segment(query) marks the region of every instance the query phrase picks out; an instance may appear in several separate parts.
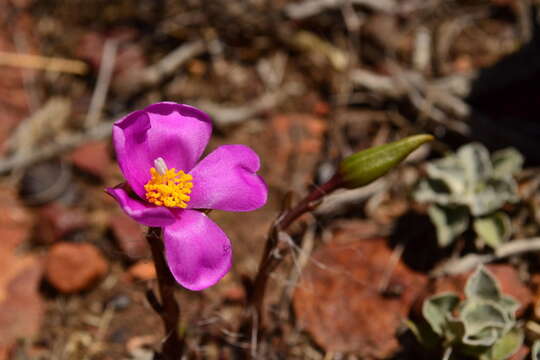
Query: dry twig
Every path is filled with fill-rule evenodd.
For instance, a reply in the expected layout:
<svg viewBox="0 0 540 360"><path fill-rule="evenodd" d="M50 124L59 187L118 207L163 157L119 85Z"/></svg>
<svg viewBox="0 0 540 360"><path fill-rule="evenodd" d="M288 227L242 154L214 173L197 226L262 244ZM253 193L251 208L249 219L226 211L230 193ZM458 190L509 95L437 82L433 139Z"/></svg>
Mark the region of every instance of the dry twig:
<svg viewBox="0 0 540 360"><path fill-rule="evenodd" d="M353 4L365 6L376 11L392 13L398 8L396 1L392 0L306 0L300 3L291 3L285 7L285 13L289 18L297 20L306 18L317 14L327 9L338 8L343 6L348 2Z"/></svg>
<svg viewBox="0 0 540 360"><path fill-rule="evenodd" d="M36 55L5 52L0 52L0 65L21 68L41 70L55 72L72 73L70 74L82 75L86 73L88 69L86 63L78 60L74 60L52 57L48 57Z"/></svg>
<svg viewBox="0 0 540 360"><path fill-rule="evenodd" d="M118 40L108 39L104 46L100 68L99 70L97 82L92 96L86 120L85 126L88 128L95 126L99 121L104 107L116 60L116 55L118 47Z"/></svg>
<svg viewBox="0 0 540 360"><path fill-rule="evenodd" d="M469 254L461 258L452 259L444 263L432 271L431 275L437 277L445 275L454 275L470 271L480 264L484 264L505 258L530 252L535 252L540 251L540 237L514 240L502 245L495 250L495 254L489 254L485 255L477 254Z"/></svg>
<svg viewBox="0 0 540 360"><path fill-rule="evenodd" d="M113 122L108 122L102 123L95 127L84 132L70 134L58 138L56 141L43 146L38 151L34 151L23 155L16 155L2 161L0 161L0 174L5 174L17 168L23 168L43 160L53 157L82 145L91 141L103 139L110 136Z"/></svg>

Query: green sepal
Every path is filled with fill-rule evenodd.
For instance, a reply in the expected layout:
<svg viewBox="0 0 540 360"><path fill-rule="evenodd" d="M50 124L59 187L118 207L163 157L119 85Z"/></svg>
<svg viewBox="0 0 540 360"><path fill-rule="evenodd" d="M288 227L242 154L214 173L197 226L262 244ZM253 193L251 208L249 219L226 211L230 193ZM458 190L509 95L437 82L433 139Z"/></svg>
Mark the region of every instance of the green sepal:
<svg viewBox="0 0 540 360"><path fill-rule="evenodd" d="M342 160L339 171L343 182L343 186L347 188L357 188L368 184L380 177L384 175L402 161L413 151L423 144L434 139L432 135L422 134L405 138L394 142L364 150L354 154Z"/></svg>

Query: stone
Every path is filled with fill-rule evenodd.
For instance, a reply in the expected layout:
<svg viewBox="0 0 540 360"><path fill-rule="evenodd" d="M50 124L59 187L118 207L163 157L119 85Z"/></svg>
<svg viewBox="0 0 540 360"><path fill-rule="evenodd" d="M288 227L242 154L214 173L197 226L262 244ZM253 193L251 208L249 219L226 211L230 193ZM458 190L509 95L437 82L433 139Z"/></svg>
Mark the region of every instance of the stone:
<svg viewBox="0 0 540 360"><path fill-rule="evenodd" d="M92 175L102 179L106 178L113 163L109 152L108 141L99 141L97 142L91 142L83 145L74 150L70 155L70 159L73 164L80 169Z"/></svg>
<svg viewBox="0 0 540 360"><path fill-rule="evenodd" d="M144 227L140 225L128 216L122 212L118 212L111 218L111 227L118 246L127 257L131 260L138 260L149 256L149 248L146 242L144 231Z"/></svg>
<svg viewBox="0 0 540 360"><path fill-rule="evenodd" d="M60 240L76 231L86 228L88 225L87 215L77 208L68 207L56 202L41 207L38 211L38 216L36 237L39 242L48 244Z"/></svg>
<svg viewBox="0 0 540 360"><path fill-rule="evenodd" d="M358 354L362 358L382 359L390 357L400 349L396 335L413 304L427 283L427 276L413 271L400 261L393 262L393 250L388 247L384 237L353 242L333 239L331 243L323 246L313 254L313 259L304 270L293 299L294 308L299 325L310 333L319 346L329 352Z"/></svg>
<svg viewBox="0 0 540 360"><path fill-rule="evenodd" d="M11 345L19 339L25 339L37 335L42 323L45 308L44 303L38 291L40 281L42 274L42 263L36 256L30 255L19 256L13 251L2 251L0 254L0 348Z"/></svg>
<svg viewBox="0 0 540 360"><path fill-rule="evenodd" d="M86 243L78 243L59 242L52 246L47 257L46 266L46 278L52 286L61 292L68 294L90 289L97 281L104 277L108 270L108 263L100 252L94 245Z"/></svg>
<svg viewBox="0 0 540 360"><path fill-rule="evenodd" d="M156 278L156 272L154 264L152 261L139 261L133 265L128 269L128 273L133 279L138 280L145 281L152 280Z"/></svg>

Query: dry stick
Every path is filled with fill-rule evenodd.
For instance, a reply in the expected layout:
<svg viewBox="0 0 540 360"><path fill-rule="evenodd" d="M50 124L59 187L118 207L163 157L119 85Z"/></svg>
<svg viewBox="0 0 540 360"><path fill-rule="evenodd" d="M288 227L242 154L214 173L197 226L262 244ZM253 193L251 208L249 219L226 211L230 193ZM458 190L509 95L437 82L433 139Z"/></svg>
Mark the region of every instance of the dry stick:
<svg viewBox="0 0 540 360"><path fill-rule="evenodd" d="M437 277L447 275L454 275L470 271L479 265L489 263L503 258L522 254L530 252L540 252L540 237L534 237L536 238L521 239L517 239L501 245L496 249L494 254L479 254L473 253L457 259L452 259L440 265L431 272L432 276Z"/></svg>
<svg viewBox="0 0 540 360"><path fill-rule="evenodd" d="M86 128L91 128L98 124L105 104L108 91L111 81L116 60L116 56L118 47L118 41L114 39L108 39L104 46L97 82L92 96L85 124Z"/></svg>
<svg viewBox="0 0 540 360"><path fill-rule="evenodd" d="M60 138L56 141L42 146L39 151L35 151L29 154L13 156L4 160L0 159L0 175L9 172L16 168L23 168L38 162L55 156L62 153L73 149L83 144L96 140L100 140L110 136L113 122L105 122L85 132L70 134Z"/></svg>
<svg viewBox="0 0 540 360"><path fill-rule="evenodd" d="M164 249L161 234L161 228L149 227L146 238L151 249L156 271L161 302L159 313L163 321L166 336L162 348L162 353L166 360L179 360L184 350L184 341L179 332L180 309L175 297L176 282L171 273L168 267L163 253Z"/></svg>
<svg viewBox="0 0 540 360"><path fill-rule="evenodd" d="M81 75L85 74L88 68L85 62L74 60L52 57L47 57L36 55L4 52L0 52L0 66L8 66L22 68L59 72Z"/></svg>
<svg viewBox="0 0 540 360"><path fill-rule="evenodd" d="M271 226L263 254L259 266L258 271L253 282L253 286L250 292L248 300L248 316L250 316L247 321L249 326L244 327L244 329L254 331L260 334L263 323L262 312L265 293L268 280L270 275L283 260L282 253L289 247L288 243L279 240L279 233L285 230L296 220L302 215L315 209L323 197L340 187L342 183L340 175L336 175L326 183L315 189L309 194L292 209L285 209L284 211ZM256 326L252 325L256 322Z"/></svg>

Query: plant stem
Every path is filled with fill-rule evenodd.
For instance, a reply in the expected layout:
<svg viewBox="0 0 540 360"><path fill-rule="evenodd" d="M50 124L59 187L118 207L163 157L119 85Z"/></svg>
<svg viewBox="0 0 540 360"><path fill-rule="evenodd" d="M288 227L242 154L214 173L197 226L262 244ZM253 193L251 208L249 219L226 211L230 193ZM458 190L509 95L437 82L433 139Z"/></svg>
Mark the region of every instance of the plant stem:
<svg viewBox="0 0 540 360"><path fill-rule="evenodd" d="M180 309L174 294L176 286L176 282L169 269L164 256L164 249L161 228L149 227L146 238L150 247L156 270L161 303L161 311L159 312L163 322L166 336L162 348L162 354L166 360L176 360L180 359L184 349L184 342L179 333Z"/></svg>
<svg viewBox="0 0 540 360"><path fill-rule="evenodd" d="M279 241L279 233L285 230L296 220L304 214L315 209L319 205L322 198L341 186L341 176L335 175L326 183L316 188L310 193L294 207L289 209L284 210L271 226L265 247L253 285L248 298L248 307L251 326L247 327L249 331L253 330L260 334L263 322L262 316L263 312L264 298L268 280L270 275L282 261L284 257L280 255L290 246L286 243ZM252 326L254 322L257 326Z"/></svg>

